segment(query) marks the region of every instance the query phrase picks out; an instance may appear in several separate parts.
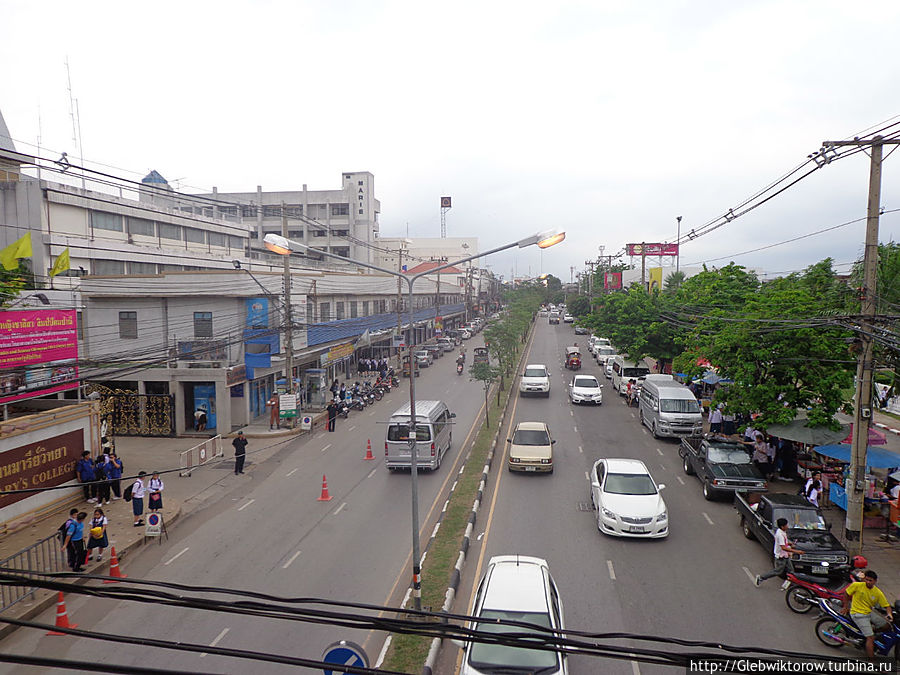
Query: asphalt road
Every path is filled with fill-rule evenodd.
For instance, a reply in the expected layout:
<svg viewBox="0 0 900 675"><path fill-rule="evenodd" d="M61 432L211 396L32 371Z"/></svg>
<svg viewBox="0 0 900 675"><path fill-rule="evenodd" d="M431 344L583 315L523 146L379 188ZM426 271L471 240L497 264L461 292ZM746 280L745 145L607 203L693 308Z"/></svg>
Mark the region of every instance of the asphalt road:
<svg viewBox="0 0 900 675"><path fill-rule="evenodd" d="M564 388L573 376L562 364L563 348L577 341L586 351L586 336L574 336L571 325L550 326L540 318L527 362L546 364L552 371L550 398L519 397L511 405L510 425L520 421L546 421L556 442L553 475L508 473L503 455L482 506L477 525L478 541L470 552L455 611L469 612L475 584L491 556L517 553L545 558L560 590L568 627L580 630L662 636L835 655L816 641L811 617L792 614L785 605L778 578L756 588L751 577L771 567L770 559L759 545L744 539L730 501L705 502L697 478L683 475L675 440L655 440L637 419L636 410L627 408L587 353L581 373L595 374L604 385L602 406L572 406ZM588 474L595 460L605 456L644 460L657 482L667 485L663 493L669 512L670 536L662 541L621 539L600 534L590 502ZM664 666L573 656L568 662L571 674L673 672ZM454 672L461 652L452 646L443 649L437 672ZM647 643L618 641L614 645L659 648Z"/></svg>
<svg viewBox="0 0 900 675"><path fill-rule="evenodd" d="M149 547L124 570L130 576L189 584L252 590L287 597L316 597L399 607L411 577L411 500L409 472L388 473L383 462L385 420L408 400L408 386L405 382L378 404L338 422L336 433L321 432L292 442L273 458L253 468L239 488L224 494L213 505L183 521L164 545ZM67 597L67 612L80 628L111 633L291 655L318 660L326 646L342 638L363 644L374 664L386 636L334 627L74 596ZM421 540L424 548L451 483L457 474L460 450L482 410L483 395L480 383L456 375L454 352L448 352L417 378L417 400L443 399L457 415L452 446L439 471L419 473ZM45 637L42 632L22 628L3 643L5 652L209 672L284 673L287 666L61 637ZM323 473L327 476L332 502L319 502ZM15 667L0 672L37 673L50 670ZM369 438L377 461L363 461ZM471 360L472 347L483 343L480 335L465 343ZM54 612L47 612L39 620L53 624ZM231 471L230 463L223 463L218 471Z"/></svg>

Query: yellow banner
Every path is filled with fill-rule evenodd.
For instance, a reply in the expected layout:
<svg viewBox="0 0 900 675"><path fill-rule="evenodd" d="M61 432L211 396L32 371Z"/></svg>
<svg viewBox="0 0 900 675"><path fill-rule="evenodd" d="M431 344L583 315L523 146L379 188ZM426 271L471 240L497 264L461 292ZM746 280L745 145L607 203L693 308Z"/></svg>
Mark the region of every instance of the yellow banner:
<svg viewBox="0 0 900 675"><path fill-rule="evenodd" d="M31 233L29 232L22 237L10 245L0 251L0 264L7 270L15 270L18 266L18 259L23 258L30 258L32 255Z"/></svg>
<svg viewBox="0 0 900 675"><path fill-rule="evenodd" d="M655 267L653 268L649 268L649 289L652 293L653 289L660 291L662 290L662 267Z"/></svg>

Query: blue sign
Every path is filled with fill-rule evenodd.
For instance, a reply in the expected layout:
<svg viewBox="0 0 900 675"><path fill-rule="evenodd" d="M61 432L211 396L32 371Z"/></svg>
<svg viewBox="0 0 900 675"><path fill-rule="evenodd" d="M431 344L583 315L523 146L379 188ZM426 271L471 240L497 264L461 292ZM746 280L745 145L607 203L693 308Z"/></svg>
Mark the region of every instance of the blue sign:
<svg viewBox="0 0 900 675"><path fill-rule="evenodd" d="M342 640L327 647L322 658L323 662L343 666L351 666L361 668L369 668L368 659L362 647L352 642ZM347 672L341 669L331 669L323 669L325 675L336 675Z"/></svg>
<svg viewBox="0 0 900 675"><path fill-rule="evenodd" d="M268 315L269 311L268 304L268 298L252 298L246 300L246 308L247 312L246 321L247 328L268 328Z"/></svg>

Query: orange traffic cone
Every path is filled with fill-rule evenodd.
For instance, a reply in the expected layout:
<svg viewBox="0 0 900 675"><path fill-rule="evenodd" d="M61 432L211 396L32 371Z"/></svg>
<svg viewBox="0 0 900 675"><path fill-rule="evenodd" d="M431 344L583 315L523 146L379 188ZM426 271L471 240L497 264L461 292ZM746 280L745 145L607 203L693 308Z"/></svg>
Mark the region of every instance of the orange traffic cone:
<svg viewBox="0 0 900 675"><path fill-rule="evenodd" d="M115 549L113 546L111 550L110 567L109 576L117 578L128 578L125 574L120 571L119 565ZM107 579L102 582L108 584L111 583L119 583L114 579Z"/></svg>
<svg viewBox="0 0 900 675"><path fill-rule="evenodd" d="M77 628L77 624L70 624L67 615L63 592L59 592L57 606L55 626L58 628L68 628L72 629ZM50 631L45 634L51 636L58 636L67 635L66 633L55 631Z"/></svg>
<svg viewBox="0 0 900 675"><path fill-rule="evenodd" d="M375 460L375 458L372 452L371 441L369 438L367 441L367 450L366 455L363 460Z"/></svg>
<svg viewBox="0 0 900 675"><path fill-rule="evenodd" d="M323 475L322 488L321 494L317 501L329 501L333 499L329 494L326 477L327 476Z"/></svg>

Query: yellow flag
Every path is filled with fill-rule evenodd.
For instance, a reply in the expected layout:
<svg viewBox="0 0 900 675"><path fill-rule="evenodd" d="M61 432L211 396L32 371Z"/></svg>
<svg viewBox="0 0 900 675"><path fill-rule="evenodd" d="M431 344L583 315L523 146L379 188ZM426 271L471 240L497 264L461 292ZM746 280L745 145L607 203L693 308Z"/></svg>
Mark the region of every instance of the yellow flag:
<svg viewBox="0 0 900 675"><path fill-rule="evenodd" d="M13 270L18 268L18 258L30 258L32 254L31 233L29 232L22 237L10 245L0 251L0 264L7 270Z"/></svg>
<svg viewBox="0 0 900 675"><path fill-rule="evenodd" d="M54 263L50 272L51 277L55 276L60 273L70 269L70 252L68 247L58 255Z"/></svg>

